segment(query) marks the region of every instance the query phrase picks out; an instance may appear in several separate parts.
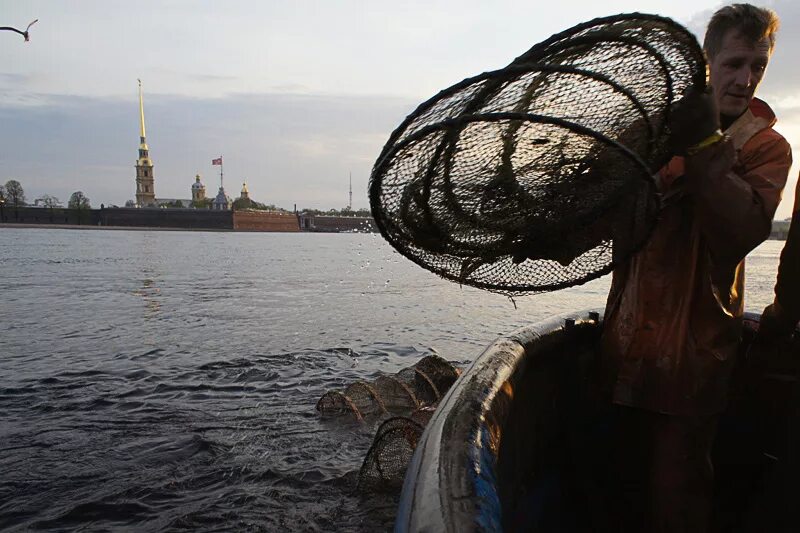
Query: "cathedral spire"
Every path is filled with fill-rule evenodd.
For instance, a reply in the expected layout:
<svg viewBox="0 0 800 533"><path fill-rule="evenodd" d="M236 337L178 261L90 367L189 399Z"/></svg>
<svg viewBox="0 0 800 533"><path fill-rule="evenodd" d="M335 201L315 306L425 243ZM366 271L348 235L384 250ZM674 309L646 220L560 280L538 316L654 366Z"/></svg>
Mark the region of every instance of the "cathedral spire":
<svg viewBox="0 0 800 533"><path fill-rule="evenodd" d="M139 91L139 100L140 122L140 143L143 149L147 150L146 142L145 123L144 115L143 102L142 84L140 79L137 79L138 83Z"/></svg>
<svg viewBox="0 0 800 533"><path fill-rule="evenodd" d="M149 207L157 205L154 190L154 185L153 164L149 154L149 149L146 143L142 88L141 79L138 80L139 94L140 134L140 143L138 153L138 158L136 164L136 203L137 207Z"/></svg>

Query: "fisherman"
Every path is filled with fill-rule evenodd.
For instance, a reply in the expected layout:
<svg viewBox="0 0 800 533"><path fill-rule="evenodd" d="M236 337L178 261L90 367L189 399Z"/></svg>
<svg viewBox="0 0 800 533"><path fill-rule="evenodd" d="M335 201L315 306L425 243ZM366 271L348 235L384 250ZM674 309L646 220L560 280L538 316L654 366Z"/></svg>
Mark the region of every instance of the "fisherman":
<svg viewBox="0 0 800 533"><path fill-rule="evenodd" d="M763 343L772 343L788 339L794 331L800 319L800 178L795 193L794 208L788 236L781 255L775 292L774 302L764 309L761 317L758 335L758 339Z"/></svg>
<svg viewBox="0 0 800 533"><path fill-rule="evenodd" d="M649 241L636 255L615 269L606 308L602 342L605 374L618 425L614 441L619 481L617 532L703 532L708 527L713 480L710 456L718 415L725 409L728 377L741 334L745 255L766 239L792 162L790 146L772 127L777 119L766 103L753 97L772 54L779 20L773 11L746 4L733 4L719 9L710 19L703 46L709 61L711 94L693 99L694 109L683 109L682 119L694 118L694 123L675 124L679 137L689 141L692 131L712 129L718 124L726 136L719 142L715 136L686 148L686 157L675 157L659 174L662 194L674 198L664 210Z"/></svg>

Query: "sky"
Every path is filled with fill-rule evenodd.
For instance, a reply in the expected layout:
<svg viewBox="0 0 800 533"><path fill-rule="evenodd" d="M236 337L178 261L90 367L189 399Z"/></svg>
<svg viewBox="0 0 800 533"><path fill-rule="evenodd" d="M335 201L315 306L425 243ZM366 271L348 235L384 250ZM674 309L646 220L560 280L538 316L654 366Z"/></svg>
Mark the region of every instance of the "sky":
<svg viewBox="0 0 800 533"><path fill-rule="evenodd" d="M200 174L210 196L219 188L219 167L211 167L212 158L223 156L226 192L235 198L245 180L253 200L286 208L341 208L347 206L349 181L352 174L353 208L368 208L367 187L371 167L392 130L420 103L463 78L502 67L536 43L557 32L595 17L635 11L671 16L700 36L711 13L723 3L703 0L648 0L608 2L587 1L377 0L277 1L91 0L0 0L0 26L24 27L37 17L28 43L12 32L0 32L0 184L14 178L22 183L29 201L49 193L65 202L73 191L82 190L94 205L121 205L134 197L139 128L137 77L143 82L148 145L153 163L157 198L188 198L195 174ZM793 0L772 0L758 4L774 8L783 21L777 47L759 95L771 104L780 119L777 128L800 155L800 72L791 62L800 47L800 3ZM775 218L790 217L792 195L787 192ZM800 166L794 165L787 188L793 192Z"/></svg>

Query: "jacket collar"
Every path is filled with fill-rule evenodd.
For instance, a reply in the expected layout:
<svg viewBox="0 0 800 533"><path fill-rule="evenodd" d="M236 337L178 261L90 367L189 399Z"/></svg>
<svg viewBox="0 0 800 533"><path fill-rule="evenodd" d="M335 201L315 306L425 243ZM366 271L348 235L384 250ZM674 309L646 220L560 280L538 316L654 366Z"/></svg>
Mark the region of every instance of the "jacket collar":
<svg viewBox="0 0 800 533"><path fill-rule="evenodd" d="M764 129L772 127L777 121L775 114L767 103L757 98L753 98L747 110L738 118L734 122L724 133L731 138L735 149L739 150L756 134Z"/></svg>

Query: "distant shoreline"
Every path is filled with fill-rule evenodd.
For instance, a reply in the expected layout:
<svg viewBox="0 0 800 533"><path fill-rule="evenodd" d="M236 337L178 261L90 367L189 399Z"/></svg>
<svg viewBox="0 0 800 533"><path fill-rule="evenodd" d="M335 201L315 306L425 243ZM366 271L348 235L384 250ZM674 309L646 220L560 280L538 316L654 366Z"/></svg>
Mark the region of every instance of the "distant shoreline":
<svg viewBox="0 0 800 533"><path fill-rule="evenodd" d="M348 233L346 232L325 232L303 231L295 232L239 230L229 229L197 228L180 228L160 227L130 226L113 226L91 225L61 224L10 223L0 223L0 229L7 228L46 229L85 230L107 230L118 231L122 230L133 231L168 231L217 232L246 233ZM775 236L771 235L767 240L771 240L786 241L785 236Z"/></svg>
<svg viewBox="0 0 800 533"><path fill-rule="evenodd" d="M193 231L216 232L227 232L246 233L242 231L236 231L232 229L186 228L152 227L136 226L111 226L89 225L63 224L47 224L25 223L0 223L0 229L5 228L45 229L87 230L117 230L140 231Z"/></svg>
<svg viewBox="0 0 800 533"><path fill-rule="evenodd" d="M246 210L221 210L156 208L118 208L82 210L59 208L41 208L22 206L5 210L0 227L58 227L64 229L160 230L173 231L225 231L248 232L299 232L303 231L332 232L376 232L377 228L372 217L320 215L308 213L294 213L282 211Z"/></svg>
<svg viewBox="0 0 800 533"><path fill-rule="evenodd" d="M226 228L190 228L150 226L117 226L95 225L60 224L40 223L0 223L0 230L7 228L36 229L90 230L139 231L209 232L246 233L321 233L325 234L352 233L368 233L366 232L302 230L298 231L264 230L234 229Z"/></svg>

